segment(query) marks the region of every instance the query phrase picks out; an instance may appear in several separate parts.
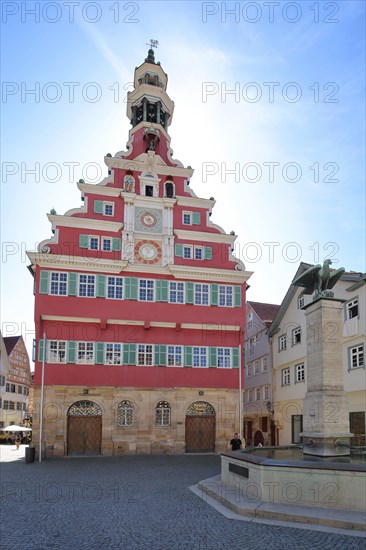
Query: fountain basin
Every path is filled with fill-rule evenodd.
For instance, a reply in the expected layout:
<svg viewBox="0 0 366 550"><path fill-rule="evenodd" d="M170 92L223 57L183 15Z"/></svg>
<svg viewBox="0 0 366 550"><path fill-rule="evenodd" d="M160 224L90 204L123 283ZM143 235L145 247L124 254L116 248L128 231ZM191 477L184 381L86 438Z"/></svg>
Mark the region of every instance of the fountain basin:
<svg viewBox="0 0 366 550"><path fill-rule="evenodd" d="M284 447L274 447L223 453L221 457L221 481L233 488L242 497L249 501L256 502L306 506L361 512L365 512L366 502L366 464L362 462L362 457L355 462L349 457L324 460L317 457L311 457L302 454L302 448ZM349 460L344 462L345 458Z"/></svg>

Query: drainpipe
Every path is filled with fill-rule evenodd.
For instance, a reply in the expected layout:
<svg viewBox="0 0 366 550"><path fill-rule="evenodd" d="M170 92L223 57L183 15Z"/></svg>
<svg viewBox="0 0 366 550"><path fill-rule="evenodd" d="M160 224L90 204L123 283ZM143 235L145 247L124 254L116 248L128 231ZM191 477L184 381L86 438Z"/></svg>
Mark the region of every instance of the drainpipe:
<svg viewBox="0 0 366 550"><path fill-rule="evenodd" d="M46 336L44 332L43 337L43 346L42 369L41 391L40 408L40 413L39 436L39 462L43 461L42 460L42 443L43 421L43 413L44 391L44 375L45 367L46 345Z"/></svg>

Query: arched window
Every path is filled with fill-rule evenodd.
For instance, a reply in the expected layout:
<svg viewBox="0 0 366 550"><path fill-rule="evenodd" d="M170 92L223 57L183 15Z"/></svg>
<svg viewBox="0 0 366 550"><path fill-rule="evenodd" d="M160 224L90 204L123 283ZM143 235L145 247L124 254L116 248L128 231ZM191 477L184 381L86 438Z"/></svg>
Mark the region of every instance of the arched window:
<svg viewBox="0 0 366 550"><path fill-rule="evenodd" d="M117 426L132 426L134 422L135 412L134 404L129 401L125 400L120 402L118 406L117 417Z"/></svg>
<svg viewBox="0 0 366 550"><path fill-rule="evenodd" d="M158 426L170 426L171 416L171 408L169 403L165 401L161 401L156 405L155 414L155 425Z"/></svg>
<svg viewBox="0 0 366 550"><path fill-rule="evenodd" d="M102 410L100 406L95 403L91 401L86 400L84 401L80 401L76 402L72 405L70 407L68 411L68 416L102 416Z"/></svg>
<svg viewBox="0 0 366 550"><path fill-rule="evenodd" d="M165 196L169 198L173 198L174 196L174 185L172 181L166 181L165 184Z"/></svg>
<svg viewBox="0 0 366 550"><path fill-rule="evenodd" d="M186 416L214 416L216 415L215 410L209 403L202 401L196 401L188 406L186 413Z"/></svg>

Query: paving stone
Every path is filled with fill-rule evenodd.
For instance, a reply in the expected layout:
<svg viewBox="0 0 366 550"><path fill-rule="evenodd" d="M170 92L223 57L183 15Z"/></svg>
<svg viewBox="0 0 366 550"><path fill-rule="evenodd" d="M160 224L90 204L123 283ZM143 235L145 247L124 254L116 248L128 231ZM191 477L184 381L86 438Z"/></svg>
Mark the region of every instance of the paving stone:
<svg viewBox="0 0 366 550"><path fill-rule="evenodd" d="M226 518L190 491L189 486L220 473L220 457L215 455L181 455L177 456L133 456L82 458L72 458L28 464L21 460L2 462L0 471L2 510L2 550L21 548L43 550L92 550L96 549L121 550L223 550L232 548L284 550L365 550L365 539L331 532L238 521ZM16 523L17 529L5 527Z"/></svg>

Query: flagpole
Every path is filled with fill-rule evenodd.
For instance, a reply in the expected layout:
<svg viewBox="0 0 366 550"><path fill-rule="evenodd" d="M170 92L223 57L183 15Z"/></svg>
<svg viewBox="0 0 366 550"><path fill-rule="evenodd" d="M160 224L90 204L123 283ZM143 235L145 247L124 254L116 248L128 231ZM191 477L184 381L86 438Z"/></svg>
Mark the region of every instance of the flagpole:
<svg viewBox="0 0 366 550"><path fill-rule="evenodd" d="M43 461L42 460L42 443L43 421L43 413L44 391L44 375L45 367L46 345L46 336L44 332L43 337L43 346L42 369L41 389L40 408L40 422L39 427L40 425L39 434L39 462Z"/></svg>
<svg viewBox="0 0 366 550"><path fill-rule="evenodd" d="M240 343L239 348L239 399L239 431L238 429L240 440L242 437L242 357L241 353L242 351L242 347Z"/></svg>

